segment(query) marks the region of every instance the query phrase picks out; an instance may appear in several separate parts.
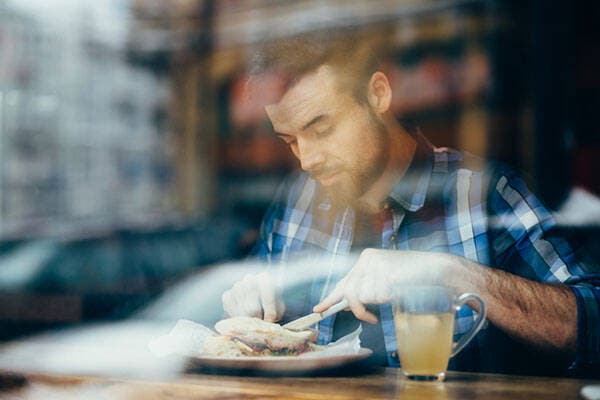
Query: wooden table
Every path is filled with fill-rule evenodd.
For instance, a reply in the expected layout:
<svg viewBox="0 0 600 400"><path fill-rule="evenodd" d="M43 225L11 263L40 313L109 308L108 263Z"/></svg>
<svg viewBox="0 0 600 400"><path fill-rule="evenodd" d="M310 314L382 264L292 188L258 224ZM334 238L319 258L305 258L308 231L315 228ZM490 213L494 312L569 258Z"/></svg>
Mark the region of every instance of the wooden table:
<svg viewBox="0 0 600 400"><path fill-rule="evenodd" d="M352 399L397 399L408 400L425 399L429 400L456 399L466 400L471 399L580 399L579 390L585 385L599 382L559 378L544 378L487 374L457 373L449 372L447 382L417 382L406 380L398 369L386 368L373 373L340 377L251 377L204 374L187 374L168 381L135 380L80 376L68 376L34 373L10 376L10 372L0 372L0 384L4 387L0 393L0 398L17 399L177 399L317 399L321 400Z"/></svg>

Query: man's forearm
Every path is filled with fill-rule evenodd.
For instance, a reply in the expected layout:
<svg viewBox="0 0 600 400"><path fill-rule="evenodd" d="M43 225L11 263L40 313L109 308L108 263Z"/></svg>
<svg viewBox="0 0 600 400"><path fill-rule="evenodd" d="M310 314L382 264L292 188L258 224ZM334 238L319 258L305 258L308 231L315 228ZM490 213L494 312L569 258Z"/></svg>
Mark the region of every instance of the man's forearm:
<svg viewBox="0 0 600 400"><path fill-rule="evenodd" d="M496 326L515 338L532 344L543 350L567 354L576 352L577 340L577 302L574 294L568 286L547 284L533 281L499 270L487 267L458 256L440 253L375 249L366 249L362 253L355 265L326 298L312 310L319 313L344 298L349 299L351 311L360 319L367 321L376 320L375 316L365 311L364 304L379 304L390 300L394 285L442 284L453 288L462 293L469 292L479 294L486 303L488 311L488 319Z"/></svg>
<svg viewBox="0 0 600 400"><path fill-rule="evenodd" d="M575 296L568 286L560 284L549 284L532 281L500 270L488 268L462 258L459 267L461 272L453 275L456 281L451 284L459 289L477 293L484 299L488 308L488 319L499 328L516 338L535 345L542 349L554 352L575 353L577 344L577 306Z"/></svg>

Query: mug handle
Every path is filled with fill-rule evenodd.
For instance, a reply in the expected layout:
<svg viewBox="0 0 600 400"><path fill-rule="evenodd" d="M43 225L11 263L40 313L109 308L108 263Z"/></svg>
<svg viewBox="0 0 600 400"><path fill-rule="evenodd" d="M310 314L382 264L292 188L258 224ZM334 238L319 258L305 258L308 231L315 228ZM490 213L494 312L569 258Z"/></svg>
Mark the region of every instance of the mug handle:
<svg viewBox="0 0 600 400"><path fill-rule="evenodd" d="M469 300L473 300L477 301L480 305L480 311L478 314L477 320L475 322L473 328L462 336L454 345L450 356L452 357L459 353L473 338L479 331L483 326L485 322L486 313L487 313L485 302L478 295L470 293L466 293L459 296L456 301L455 306L455 310L458 311Z"/></svg>

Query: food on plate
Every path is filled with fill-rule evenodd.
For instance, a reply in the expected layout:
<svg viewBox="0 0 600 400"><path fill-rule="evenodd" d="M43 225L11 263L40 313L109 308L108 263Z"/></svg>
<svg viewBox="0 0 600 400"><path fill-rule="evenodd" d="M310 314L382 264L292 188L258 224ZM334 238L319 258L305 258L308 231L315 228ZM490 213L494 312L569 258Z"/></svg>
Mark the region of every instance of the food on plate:
<svg viewBox="0 0 600 400"><path fill-rule="evenodd" d="M221 336L208 337L204 344L204 353L209 355L234 357L245 356L292 356L320 349L315 343L316 337L316 331L312 330L292 331L274 323L270 323L257 318L247 317L234 317L217 322L215 329Z"/></svg>
<svg viewBox="0 0 600 400"><path fill-rule="evenodd" d="M208 355L220 357L238 357L248 355L250 355L251 349L240 346L239 342L232 340L232 338L224 336L207 336L204 341L203 348L203 353Z"/></svg>

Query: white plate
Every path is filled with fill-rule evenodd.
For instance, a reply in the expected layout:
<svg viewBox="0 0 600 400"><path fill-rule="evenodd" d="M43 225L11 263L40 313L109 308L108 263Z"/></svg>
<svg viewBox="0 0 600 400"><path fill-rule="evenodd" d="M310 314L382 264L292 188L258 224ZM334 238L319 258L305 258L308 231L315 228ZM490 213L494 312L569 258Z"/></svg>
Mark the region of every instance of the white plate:
<svg viewBox="0 0 600 400"><path fill-rule="evenodd" d="M319 357L314 355L310 357L306 358L295 356L284 356L246 357L190 357L188 360L188 369L194 369L200 367L206 367L230 370L246 370L272 372L295 372L310 371L338 367L366 358L372 354L372 350L365 348L361 348L357 354L350 355L328 356Z"/></svg>

